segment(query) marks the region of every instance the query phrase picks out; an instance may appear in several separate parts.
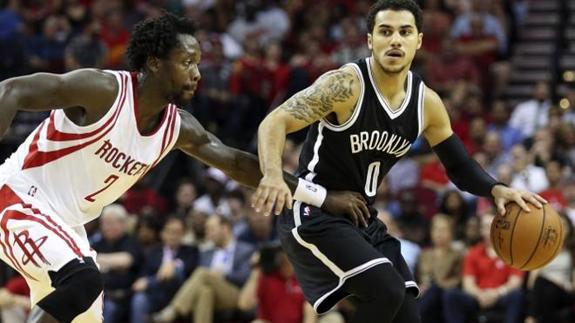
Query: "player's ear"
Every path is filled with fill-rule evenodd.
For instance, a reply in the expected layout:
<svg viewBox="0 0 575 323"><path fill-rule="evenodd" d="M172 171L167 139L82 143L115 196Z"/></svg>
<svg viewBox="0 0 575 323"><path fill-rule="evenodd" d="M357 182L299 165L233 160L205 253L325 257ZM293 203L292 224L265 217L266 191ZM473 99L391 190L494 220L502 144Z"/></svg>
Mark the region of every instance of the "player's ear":
<svg viewBox="0 0 575 323"><path fill-rule="evenodd" d="M148 70L153 73L159 72L158 71L160 67L161 63L161 61L157 57L149 56L146 61L146 65Z"/></svg>
<svg viewBox="0 0 575 323"><path fill-rule="evenodd" d="M417 49L420 49L421 45L422 47L423 33L419 32L418 35L418 40Z"/></svg>
<svg viewBox="0 0 575 323"><path fill-rule="evenodd" d="M367 43L369 50L372 50L372 35L373 34L369 33L367 35Z"/></svg>

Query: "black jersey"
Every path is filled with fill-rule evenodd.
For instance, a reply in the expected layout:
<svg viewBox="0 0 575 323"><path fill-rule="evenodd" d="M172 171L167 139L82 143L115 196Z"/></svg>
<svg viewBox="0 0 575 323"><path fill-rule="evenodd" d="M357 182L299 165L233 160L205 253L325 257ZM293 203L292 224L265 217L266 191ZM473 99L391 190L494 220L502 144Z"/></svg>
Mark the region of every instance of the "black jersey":
<svg viewBox="0 0 575 323"><path fill-rule="evenodd" d="M355 109L350 119L341 125L335 125L324 118L311 126L303 146L299 161L298 175L321 185L330 190L348 190L362 193L371 205L374 201L377 189L383 178L397 161L408 152L412 144L423 130L423 102L425 86L420 77L410 71L406 80L406 95L399 109L393 112L385 98L377 89L369 62L371 58L366 58L350 64L358 74L361 84L361 93Z"/></svg>

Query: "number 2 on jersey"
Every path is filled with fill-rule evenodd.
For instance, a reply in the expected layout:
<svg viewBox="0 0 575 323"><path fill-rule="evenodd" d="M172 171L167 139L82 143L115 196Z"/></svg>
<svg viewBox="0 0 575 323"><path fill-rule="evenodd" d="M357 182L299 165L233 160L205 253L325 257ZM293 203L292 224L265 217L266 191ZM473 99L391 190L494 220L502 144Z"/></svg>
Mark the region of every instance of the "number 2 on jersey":
<svg viewBox="0 0 575 323"><path fill-rule="evenodd" d="M95 202L95 201L94 197L107 189L119 178L117 175L110 175L104 182L104 184L108 184L106 186L99 190L85 197L84 199L90 202Z"/></svg>
<svg viewBox="0 0 575 323"><path fill-rule="evenodd" d="M381 162L377 161L376 162L372 162L368 167L365 186L365 192L367 196L371 197L376 195L378 184L378 179L380 172L380 163Z"/></svg>

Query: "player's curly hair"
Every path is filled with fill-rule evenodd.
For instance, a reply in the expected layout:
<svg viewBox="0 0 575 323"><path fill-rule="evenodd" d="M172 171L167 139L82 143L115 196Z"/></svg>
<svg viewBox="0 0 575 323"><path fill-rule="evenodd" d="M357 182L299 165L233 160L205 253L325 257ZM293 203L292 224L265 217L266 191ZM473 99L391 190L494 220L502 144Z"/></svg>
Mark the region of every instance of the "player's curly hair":
<svg viewBox="0 0 575 323"><path fill-rule="evenodd" d="M380 0L373 4L370 8L367 15L367 22L368 32L372 34L375 23L375 17L379 11L386 10L392 10L396 11L405 10L411 12L415 18L415 22L418 32L422 32L422 10L417 3L413 0Z"/></svg>
<svg viewBox="0 0 575 323"><path fill-rule="evenodd" d="M133 33L128 45L127 52L128 62L131 68L138 71L143 69L148 57L166 58L172 49L179 46L179 42L177 38L177 34L188 34L193 35L196 30L194 22L188 18L175 16L172 14L165 12L162 16L155 18L150 18L142 21L135 25Z"/></svg>

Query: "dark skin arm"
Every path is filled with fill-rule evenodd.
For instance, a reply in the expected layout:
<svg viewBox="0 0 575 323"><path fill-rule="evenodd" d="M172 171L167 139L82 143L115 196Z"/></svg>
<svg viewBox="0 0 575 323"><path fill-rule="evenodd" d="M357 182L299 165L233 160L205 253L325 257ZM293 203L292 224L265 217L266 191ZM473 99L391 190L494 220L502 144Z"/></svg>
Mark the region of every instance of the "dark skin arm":
<svg viewBox="0 0 575 323"><path fill-rule="evenodd" d="M11 124L14 117L18 111L46 111L54 109L65 109L66 115L74 122L79 125L85 125L96 121L107 112L114 102L118 89L117 81L113 75L95 69L83 69L64 74L37 73L30 75L8 79L0 83L0 138L4 136Z"/></svg>
<svg viewBox="0 0 575 323"><path fill-rule="evenodd" d="M257 156L225 145L215 136L204 129L202 125L189 113L183 110L179 110L182 120L179 137L175 147L210 166L220 169L229 177L246 186L256 189L262 177ZM360 193L352 192L336 192L330 191L327 196L322 208L336 215L347 215L355 225L366 225L370 214ZM296 190L298 178L284 171L283 177L292 193ZM278 199L277 203L282 205L275 210L282 210L284 205L287 201ZM271 208L264 210L264 214L271 214ZM291 207L290 203L284 206Z"/></svg>

